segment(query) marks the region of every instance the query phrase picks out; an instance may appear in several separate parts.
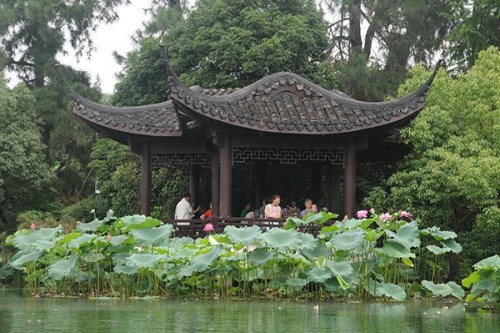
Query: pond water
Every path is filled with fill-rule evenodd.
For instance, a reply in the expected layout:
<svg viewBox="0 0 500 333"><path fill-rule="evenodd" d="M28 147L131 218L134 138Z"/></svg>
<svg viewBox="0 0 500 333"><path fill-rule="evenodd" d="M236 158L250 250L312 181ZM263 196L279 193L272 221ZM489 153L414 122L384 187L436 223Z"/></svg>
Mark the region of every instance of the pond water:
<svg viewBox="0 0 500 333"><path fill-rule="evenodd" d="M472 311L465 311L464 304L449 302L415 302L411 301L402 303L322 303L317 307L312 303L300 303L289 301L181 301L154 299L119 300L113 299L94 299L34 298L23 296L20 292L9 289L0 289L0 332L146 332L150 333L159 332L396 332L400 333L411 332L480 332L491 333L500 332L500 314Z"/></svg>

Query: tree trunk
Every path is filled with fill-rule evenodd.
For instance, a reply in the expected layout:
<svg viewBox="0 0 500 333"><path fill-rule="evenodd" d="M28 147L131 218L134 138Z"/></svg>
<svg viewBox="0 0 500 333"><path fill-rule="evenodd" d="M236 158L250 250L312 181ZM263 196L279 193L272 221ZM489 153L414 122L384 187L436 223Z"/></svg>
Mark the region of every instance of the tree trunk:
<svg viewBox="0 0 500 333"><path fill-rule="evenodd" d="M349 5L348 9L349 11L349 33L350 51L349 49L350 60L351 60L361 53L362 46L361 29L361 0L353 0Z"/></svg>

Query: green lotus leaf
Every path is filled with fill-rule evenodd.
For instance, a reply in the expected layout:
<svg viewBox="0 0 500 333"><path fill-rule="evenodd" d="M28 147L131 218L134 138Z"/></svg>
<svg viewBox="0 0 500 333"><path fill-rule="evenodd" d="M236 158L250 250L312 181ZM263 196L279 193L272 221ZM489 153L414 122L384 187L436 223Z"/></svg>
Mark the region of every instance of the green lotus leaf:
<svg viewBox="0 0 500 333"><path fill-rule="evenodd" d="M121 245L125 242L131 240L131 237L128 235L118 235L116 236L112 236L110 240L110 244L113 246L116 246Z"/></svg>
<svg viewBox="0 0 500 333"><path fill-rule="evenodd" d="M128 275L132 275L136 274L139 268L140 267L135 267L124 265L118 265L113 268L115 273L120 273Z"/></svg>
<svg viewBox="0 0 500 333"><path fill-rule="evenodd" d="M310 249L306 248L301 250L301 253L309 259L311 260L322 257L328 257L332 256L333 252L332 250L327 247L321 242L318 240L316 243L315 247Z"/></svg>
<svg viewBox="0 0 500 333"><path fill-rule="evenodd" d="M162 255L157 255L142 253L133 253L127 258L125 262L127 266L135 267L140 268L151 268L158 264L159 261L164 258Z"/></svg>
<svg viewBox="0 0 500 333"><path fill-rule="evenodd" d="M445 246L445 247L450 249L452 252L456 253L460 253L462 250L462 246L454 240L452 239L447 239L449 240L444 240L440 242Z"/></svg>
<svg viewBox="0 0 500 333"><path fill-rule="evenodd" d="M330 225L332 226L328 226L322 227L320 231L320 235L330 235L334 233L336 231L340 229L340 226L336 225Z"/></svg>
<svg viewBox="0 0 500 333"><path fill-rule="evenodd" d="M324 283L325 289L330 292L338 294L342 294L345 289L341 287L337 278L335 277L336 278L331 277L333 278L327 279Z"/></svg>
<svg viewBox="0 0 500 333"><path fill-rule="evenodd" d="M41 250L48 250L53 247L57 239L56 238L61 231L62 231L62 227L59 226L55 228L43 228L32 232L26 231L21 232L17 232L12 240L12 244L19 249L22 250L30 248L33 248Z"/></svg>
<svg viewBox="0 0 500 333"><path fill-rule="evenodd" d="M474 271L467 277L463 279L462 280L462 285L467 288L469 288L471 285L476 283L480 281L481 278L478 271Z"/></svg>
<svg viewBox="0 0 500 333"><path fill-rule="evenodd" d="M449 281L447 284L451 289L451 295L461 300L465 296L465 292L462 287L453 281Z"/></svg>
<svg viewBox="0 0 500 333"><path fill-rule="evenodd" d="M92 233L96 232L99 227L104 223L104 221L96 219L88 223L79 223L76 228L77 231L82 232L92 232Z"/></svg>
<svg viewBox="0 0 500 333"><path fill-rule="evenodd" d="M326 223L326 222L336 218L339 216L338 214L329 212L320 212L321 215L322 213L322 217L320 221L315 223L323 224Z"/></svg>
<svg viewBox="0 0 500 333"><path fill-rule="evenodd" d="M500 269L500 257L499 255L496 255L489 257L482 260L473 265L474 269L478 270L481 269L491 269L496 270Z"/></svg>
<svg viewBox="0 0 500 333"><path fill-rule="evenodd" d="M422 286L428 290L432 292L433 295L443 297L451 295L453 290L452 289L449 285L445 284L436 284L431 281L425 280L424 279L421 283Z"/></svg>
<svg viewBox="0 0 500 333"><path fill-rule="evenodd" d="M384 243L383 248L385 252L389 257L398 258L406 258L415 257L415 254L411 252L409 248L403 244L393 239L388 239L390 240L385 240Z"/></svg>
<svg viewBox="0 0 500 333"><path fill-rule="evenodd" d="M304 221L302 219L294 217L288 217L286 221L284 225L283 224L283 229L286 230L295 229L303 225L304 223Z"/></svg>
<svg viewBox="0 0 500 333"><path fill-rule="evenodd" d="M182 266L177 275L179 277L188 277L192 276L194 271L192 266Z"/></svg>
<svg viewBox="0 0 500 333"><path fill-rule="evenodd" d="M75 266L77 260L77 256L74 255L67 259L61 259L58 261L52 264L48 267L48 271L49 277L57 281L61 280L65 277L70 276L72 270Z"/></svg>
<svg viewBox="0 0 500 333"><path fill-rule="evenodd" d="M299 233L300 243L299 249L301 250L306 249L311 249L309 250L316 248L316 247L319 242L319 240L315 238L312 234L306 233Z"/></svg>
<svg viewBox="0 0 500 333"><path fill-rule="evenodd" d="M312 214L308 214L305 216L304 216L303 220L305 224L312 223L320 223L323 217L322 212L317 212L319 213Z"/></svg>
<svg viewBox="0 0 500 333"><path fill-rule="evenodd" d="M125 224L127 230L138 229L153 228L162 225L162 222L159 220L154 218L141 216L136 215L130 219L126 219L124 220ZM124 219L123 217L122 220Z"/></svg>
<svg viewBox="0 0 500 333"><path fill-rule="evenodd" d="M363 220L355 219L348 219L350 220L343 221L343 227L347 229L354 229L361 225Z"/></svg>
<svg viewBox="0 0 500 333"><path fill-rule="evenodd" d="M224 229L224 233L234 244L242 244L247 246L255 242L257 236L262 233L260 227L256 226L237 228L233 226L228 226Z"/></svg>
<svg viewBox="0 0 500 333"><path fill-rule="evenodd" d="M200 272L204 271L211 265L212 265L220 254L222 250L218 247L212 249L209 253L199 255L195 257L191 260L191 266L195 272Z"/></svg>
<svg viewBox="0 0 500 333"><path fill-rule="evenodd" d="M405 290L401 286L391 283L382 283L377 285L377 294L384 295L400 301L405 299L406 298L406 294Z"/></svg>
<svg viewBox="0 0 500 333"><path fill-rule="evenodd" d="M71 248L78 249L84 246L90 245L93 240L96 236L88 234L81 234L79 237L74 239L70 241L68 246Z"/></svg>
<svg viewBox="0 0 500 333"><path fill-rule="evenodd" d="M43 251L22 250L17 253L11 258L10 265L15 268L17 269L21 269L24 264L27 263L32 262L36 260L42 256L43 252Z"/></svg>
<svg viewBox="0 0 500 333"><path fill-rule="evenodd" d="M137 242L138 246L146 246L159 245L165 242L168 238L173 228L173 224L166 224L159 227L154 228L140 229L135 229L131 230L131 234L133 235Z"/></svg>
<svg viewBox="0 0 500 333"><path fill-rule="evenodd" d="M248 259L251 264L256 266L260 266L265 264L273 255L274 254L270 252L265 248L258 248L248 254Z"/></svg>
<svg viewBox="0 0 500 333"><path fill-rule="evenodd" d="M359 248L362 246L365 234L365 232L361 230L351 230L342 233L333 235L329 243L333 247L338 250L351 250Z"/></svg>
<svg viewBox="0 0 500 333"><path fill-rule="evenodd" d="M286 285L290 287L299 287L297 288L303 287L307 284L307 280L298 278L288 278L290 279L286 279L285 285Z"/></svg>
<svg viewBox="0 0 500 333"><path fill-rule="evenodd" d="M332 272L335 275L346 277L352 274L353 272L353 268L351 264L347 262L343 262L327 261L326 265Z"/></svg>
<svg viewBox="0 0 500 333"><path fill-rule="evenodd" d="M83 254L81 257L85 263L94 263L105 259L105 256L94 249L93 249L87 253Z"/></svg>
<svg viewBox="0 0 500 333"><path fill-rule="evenodd" d="M349 289L350 287L350 285L341 277L343 276L337 275L336 274L336 278L340 286L343 290Z"/></svg>
<svg viewBox="0 0 500 333"><path fill-rule="evenodd" d="M434 226L434 227L427 228L420 231L421 234L426 235L430 235L436 239L437 240L441 241L443 240L454 239L458 236L455 232L451 231L441 231L439 227Z"/></svg>
<svg viewBox="0 0 500 333"><path fill-rule="evenodd" d="M417 226L415 222L413 222L404 224L398 229L396 233L386 229L386 234L391 238L395 240L409 248L416 247L420 246L419 232Z"/></svg>
<svg viewBox="0 0 500 333"><path fill-rule="evenodd" d="M323 283L333 275L331 271L324 268L315 267L308 272L308 277L309 281Z"/></svg>
<svg viewBox="0 0 500 333"><path fill-rule="evenodd" d="M296 249L300 244L300 240L299 236L297 232L293 230L285 230L277 228L272 229L267 231L259 235L258 237L261 241L265 243L270 247L279 249L285 251L291 249Z"/></svg>
<svg viewBox="0 0 500 333"><path fill-rule="evenodd" d="M450 249L446 247L442 248L435 245L429 245L425 247L431 252L437 255L440 255L446 253L450 251Z"/></svg>

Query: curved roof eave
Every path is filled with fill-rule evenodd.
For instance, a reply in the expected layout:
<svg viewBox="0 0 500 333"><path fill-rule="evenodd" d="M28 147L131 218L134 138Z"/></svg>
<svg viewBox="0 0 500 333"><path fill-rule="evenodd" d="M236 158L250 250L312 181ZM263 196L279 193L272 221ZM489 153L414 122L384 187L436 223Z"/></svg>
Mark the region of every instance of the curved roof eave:
<svg viewBox="0 0 500 333"><path fill-rule="evenodd" d="M70 96L73 101L73 113L89 124L99 127L105 128L118 133L143 136L162 137L177 137L182 135L181 127L173 103L169 100L161 103L142 106L122 107L118 107L103 105L89 100L81 96L74 91L70 91Z"/></svg>

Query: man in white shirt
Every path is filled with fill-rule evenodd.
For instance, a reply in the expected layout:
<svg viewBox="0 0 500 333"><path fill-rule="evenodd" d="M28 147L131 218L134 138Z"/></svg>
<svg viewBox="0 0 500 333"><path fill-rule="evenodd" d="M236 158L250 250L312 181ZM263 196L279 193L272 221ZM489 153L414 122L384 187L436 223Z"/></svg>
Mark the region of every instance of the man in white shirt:
<svg viewBox="0 0 500 333"><path fill-rule="evenodd" d="M184 193L182 198L178 203L176 206L174 219L179 220L187 220L191 219L194 215L193 209L190 202L191 197L191 193Z"/></svg>

